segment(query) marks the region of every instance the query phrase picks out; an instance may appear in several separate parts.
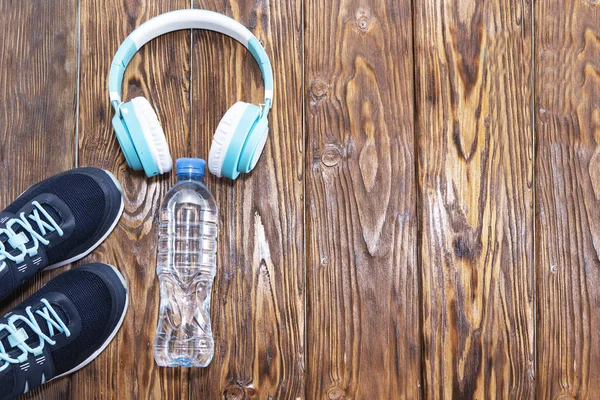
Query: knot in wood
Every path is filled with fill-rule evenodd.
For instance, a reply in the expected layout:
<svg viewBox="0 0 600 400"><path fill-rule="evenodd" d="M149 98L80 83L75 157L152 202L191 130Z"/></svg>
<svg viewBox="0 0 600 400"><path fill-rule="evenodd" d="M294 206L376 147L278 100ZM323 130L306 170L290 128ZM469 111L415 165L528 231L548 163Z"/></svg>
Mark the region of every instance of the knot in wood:
<svg viewBox="0 0 600 400"><path fill-rule="evenodd" d="M358 23L359 29L363 31L367 31L369 25L367 19L363 17L361 17L360 19L359 17Z"/></svg>
<svg viewBox="0 0 600 400"><path fill-rule="evenodd" d="M319 100L327 96L329 88L329 84L323 80L321 79L316 79L311 82L311 89L310 87L311 94L314 98Z"/></svg>
<svg viewBox="0 0 600 400"><path fill-rule="evenodd" d="M453 245L454 253L457 258L464 259L476 259L480 251L481 247L476 241L472 234L467 233L458 237L453 241Z"/></svg>
<svg viewBox="0 0 600 400"><path fill-rule="evenodd" d="M360 32L365 33L369 32L370 31L372 27L370 14L369 10L361 9L357 11L356 16L356 24Z"/></svg>
<svg viewBox="0 0 600 400"><path fill-rule="evenodd" d="M332 144L328 144L323 152L321 156L321 161L324 165L328 167L332 167L336 165L341 161L342 157L342 153L338 146Z"/></svg>
<svg viewBox="0 0 600 400"><path fill-rule="evenodd" d="M333 400L337 400L346 399L345 394L343 390L337 387L332 387L334 388L331 388L327 391L328 399Z"/></svg>
<svg viewBox="0 0 600 400"><path fill-rule="evenodd" d="M239 387L229 387L225 389L224 394L224 398L228 400L232 400L243 399L244 397L244 391Z"/></svg>
<svg viewBox="0 0 600 400"><path fill-rule="evenodd" d="M229 386L224 389L223 395L226 400L239 400L248 398L254 394L252 388L245 388L240 385L234 385Z"/></svg>

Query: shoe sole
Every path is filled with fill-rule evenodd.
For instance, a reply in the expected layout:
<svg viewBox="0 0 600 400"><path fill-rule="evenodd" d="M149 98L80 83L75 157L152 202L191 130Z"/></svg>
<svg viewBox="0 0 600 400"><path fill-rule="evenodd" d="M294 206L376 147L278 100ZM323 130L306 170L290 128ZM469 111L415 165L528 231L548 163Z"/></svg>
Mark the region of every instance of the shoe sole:
<svg viewBox="0 0 600 400"><path fill-rule="evenodd" d="M100 355L113 340L120 329L124 321L125 315L126 315L129 303L129 293L127 289L127 285L125 280L122 274L113 265L107 265L112 268L122 283L124 288L126 289L126 296L125 305L121 317L114 330L100 348L89 357L81 364L74 368L62 374L55 377L47 382L60 378L78 371L83 368L89 364Z"/></svg>
<svg viewBox="0 0 600 400"><path fill-rule="evenodd" d="M123 191L122 187L120 183L113 174L108 171L104 170L105 173L111 178L122 195L121 198L121 202L119 212L115 220L103 237L91 247L84 252L67 260L49 266L43 269L47 271L62 267L77 261L87 256L88 255L103 243L116 227L121 217L124 210L124 204Z"/></svg>

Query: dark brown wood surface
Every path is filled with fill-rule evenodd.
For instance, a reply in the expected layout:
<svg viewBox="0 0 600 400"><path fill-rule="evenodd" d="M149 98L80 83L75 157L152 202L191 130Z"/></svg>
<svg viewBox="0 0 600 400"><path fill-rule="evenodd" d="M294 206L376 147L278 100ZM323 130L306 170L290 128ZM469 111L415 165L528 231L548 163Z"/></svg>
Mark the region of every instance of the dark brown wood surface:
<svg viewBox="0 0 600 400"><path fill-rule="evenodd" d="M398 1L393 4L382 1L365 2L349 0L306 2L305 11L305 87L306 127L307 315L307 357L306 397L313 399L371 398L376 399L419 398L421 393L421 359L419 329L419 276L416 251L417 227L413 118L413 85L411 1Z"/></svg>
<svg viewBox="0 0 600 400"><path fill-rule="evenodd" d="M117 2L110 0L81 0L81 67L79 128L79 166L93 165L108 169L116 175L124 187L125 207L122 219L116 230L91 258L119 267L128 282L131 301L124 324L113 345L89 368L74 376L76 383L71 386L68 394L72 399L105 398L134 398L187 397L188 389L188 370L158 368L153 360L152 349L158 314L158 282L156 276L156 258L157 238L154 227L161 199L175 180L174 174L148 180L143 173L131 171L125 163L111 125L113 111L107 98L107 79L111 61L119 45L133 29L151 17L170 10L189 6L187 0L172 0L156 2L138 1ZM152 103L168 136L168 142L173 155L189 153L190 121L189 91L190 57L189 32L178 32L166 37L161 37L142 49L129 66L124 82L124 98L145 97Z"/></svg>
<svg viewBox="0 0 600 400"><path fill-rule="evenodd" d="M304 238L302 99L302 16L301 2L259 2L211 0L194 0L194 7L213 10L229 15L247 26L264 45L274 66L275 90L276 94L273 111L269 114L270 134L267 146L255 170L233 182L211 176L207 180L220 208L220 226L217 276L212 299L213 328L216 334L215 355L210 368L192 370L190 374L190 397L196 399L243 399L250 398L295 399L304 397ZM224 113L238 100L259 104L264 101L264 89L259 68L248 51L234 40L213 32L195 31L192 40L192 156L207 158L215 129Z"/></svg>
<svg viewBox="0 0 600 400"><path fill-rule="evenodd" d="M531 118L531 68L532 46L531 6L519 0L442 2L437 0L415 0L416 115L418 150L418 173L421 237L420 247L422 283L424 392L427 398L532 398L535 386L533 224L533 140Z"/></svg>
<svg viewBox="0 0 600 400"><path fill-rule="evenodd" d="M600 6L598 1L563 2L552 0L543 0L536 3L535 59L536 63L535 100L536 134L536 196L537 330L537 363L536 394L539 399L594 399L600 397L600 232Z"/></svg>
<svg viewBox="0 0 600 400"><path fill-rule="evenodd" d="M77 4L73 2L51 1L40 3L38 7L21 7L21 1L0 1L0 31L2 35L0 42L0 177L2 184L0 191L0 210L4 208L32 184L75 166L77 129L77 104L78 100L77 73L78 48L77 41ZM66 269L61 269L38 275L3 302L0 311L2 315L40 288L45 282ZM53 383L53 388L44 392L44 398L63 398L71 382L71 377Z"/></svg>
<svg viewBox="0 0 600 400"><path fill-rule="evenodd" d="M82 0L29 2L0 0L0 202L2 208L32 183L77 165L106 168L118 176L125 190L125 209L121 222L109 239L87 259L117 265L129 282L131 302L125 323L113 343L90 365L72 376L49 383L25 397L40 399L471 399L600 399L600 271L600 149L600 1L512 0L373 0L252 1L234 0ZM175 179L173 174L149 180L127 167L112 130L107 78L111 60L120 43L138 24L164 11L190 7L210 9L231 16L246 25L266 47L275 68L275 101L267 146L255 172L234 182L206 177L221 210L217 275L211 304L216 354L210 368L191 370L157 368L151 355L158 312L155 222L160 201ZM154 106L165 130L173 156L207 157L212 135L222 115L236 100L261 103L263 91L259 70L246 49L233 40L209 31L182 31L155 40L136 55L125 76L124 97L146 96ZM3 313L65 269L41 274L2 304Z"/></svg>

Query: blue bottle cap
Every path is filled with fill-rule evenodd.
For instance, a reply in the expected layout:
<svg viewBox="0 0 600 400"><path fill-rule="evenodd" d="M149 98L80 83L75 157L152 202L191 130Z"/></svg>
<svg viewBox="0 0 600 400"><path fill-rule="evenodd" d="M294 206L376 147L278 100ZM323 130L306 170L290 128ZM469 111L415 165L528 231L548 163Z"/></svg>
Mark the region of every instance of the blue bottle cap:
<svg viewBox="0 0 600 400"><path fill-rule="evenodd" d="M176 160L176 166L177 176L180 178L190 177L197 179L202 179L205 174L205 167L206 163L204 159L196 158L181 158Z"/></svg>

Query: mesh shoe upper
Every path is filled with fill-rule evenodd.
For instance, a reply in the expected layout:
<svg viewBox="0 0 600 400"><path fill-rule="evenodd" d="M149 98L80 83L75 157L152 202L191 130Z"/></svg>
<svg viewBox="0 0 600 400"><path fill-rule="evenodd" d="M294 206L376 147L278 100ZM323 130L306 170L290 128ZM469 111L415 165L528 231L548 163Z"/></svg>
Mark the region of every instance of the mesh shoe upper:
<svg viewBox="0 0 600 400"><path fill-rule="evenodd" d="M15 214L24 206L38 195L48 193L55 195L66 204L72 213L76 223L74 231L68 240L52 248L47 251L48 259L50 265L57 263L70 255L72 250L80 246L96 234L101 227L104 220L110 217L111 211L107 206L120 207L121 195L120 190L105 171L93 168L79 168L57 175L35 185L25 192L3 211Z"/></svg>
<svg viewBox="0 0 600 400"><path fill-rule="evenodd" d="M0 269L0 299L4 298L17 287L26 281L36 272L49 266L58 266L65 262L72 262L84 256L99 244L114 226L122 210L122 196L120 187L107 172L94 168L80 168L65 172L34 185L21 195L0 214L0 228L4 228L3 221L11 221L25 213L22 219L30 223L39 234L37 221L32 222L30 214L39 211L33 206L37 201L48 215L39 217L51 227L55 222L62 231L62 235L53 234L47 237L49 244L41 244L41 250L23 260L14 261L8 260L9 268L4 271ZM26 246L31 246L35 241L31 233L15 224L29 240ZM0 234L0 240L6 248L11 249L11 243L5 235ZM20 253L12 248L11 254Z"/></svg>
<svg viewBox="0 0 600 400"><path fill-rule="evenodd" d="M38 347L42 341L44 345L43 351L38 354L27 353L23 362L7 364L7 368L0 372L0 399L10 398L22 394L26 388L30 390L51 379L84 366L99 354L108 343L119 327L127 307L127 292L121 277L112 267L102 264L92 264L70 270L49 281L45 286L9 313L0 319L0 327L16 315L23 315L27 317L26 311L29 306L42 332L56 342L53 346L43 339L27 324L19 320L13 324L17 330L21 328L27 338L25 343L32 348ZM59 318L51 318L61 322L68 328L70 336L56 329L51 333L46 319L35 312L39 309L44 310L45 299ZM0 342L8 354L15 358L24 353L21 348L14 346L15 340L6 329L0 329ZM5 363L0 359L0 370Z"/></svg>

